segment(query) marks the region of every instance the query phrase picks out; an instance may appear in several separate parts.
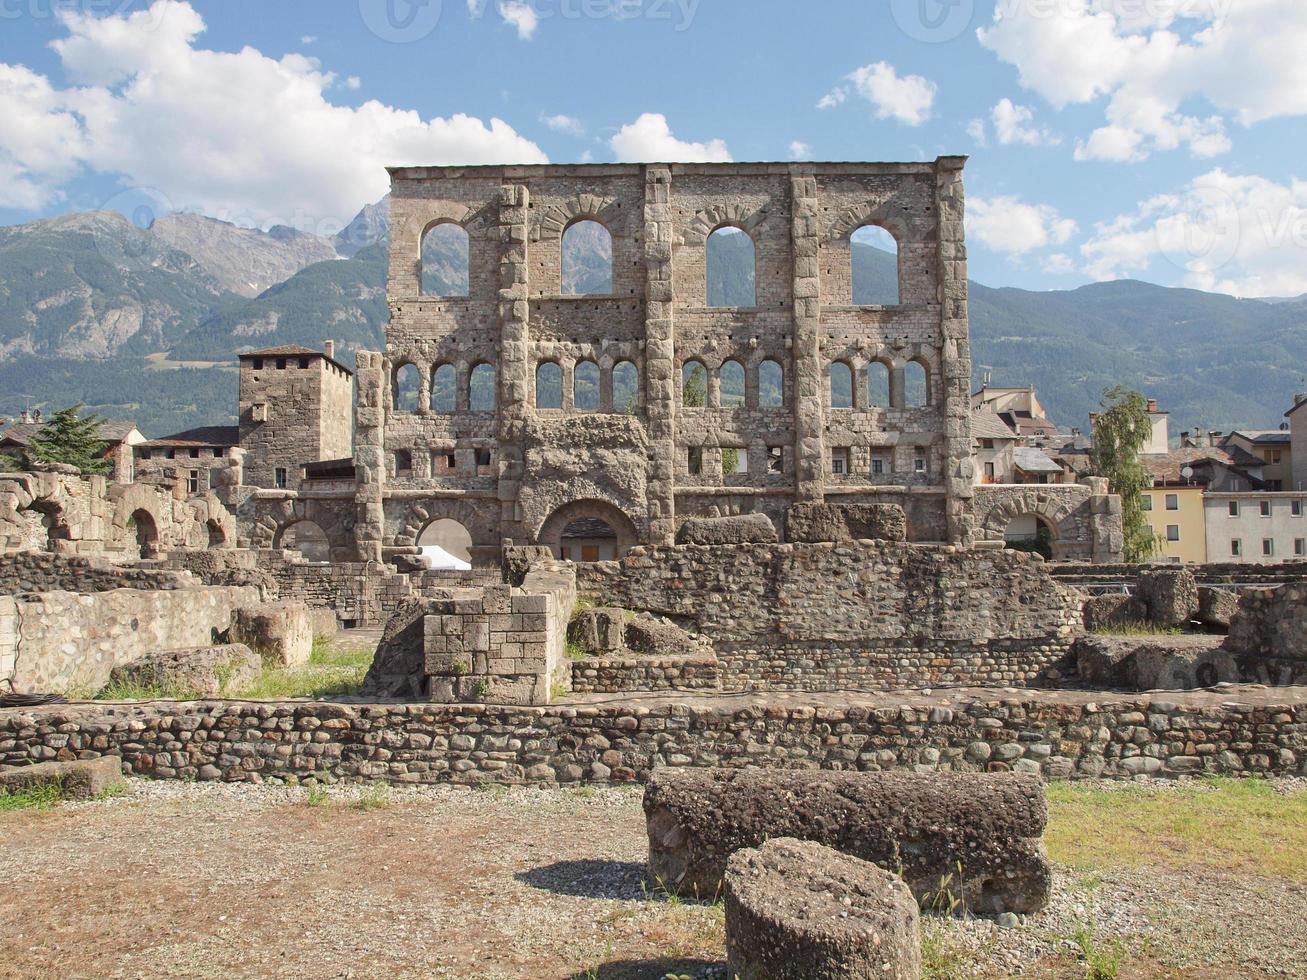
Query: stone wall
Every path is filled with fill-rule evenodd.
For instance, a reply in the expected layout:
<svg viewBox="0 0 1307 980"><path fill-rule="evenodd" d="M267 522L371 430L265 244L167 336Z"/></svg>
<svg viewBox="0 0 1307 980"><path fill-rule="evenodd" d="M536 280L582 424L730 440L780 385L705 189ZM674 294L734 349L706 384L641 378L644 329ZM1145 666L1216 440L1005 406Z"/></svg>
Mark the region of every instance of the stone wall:
<svg viewBox="0 0 1307 980"><path fill-rule="evenodd" d="M1119 561L1123 545L1123 531L1120 496L1108 493L1106 480L1091 478L1083 484L1023 485L982 485L975 488L974 506L979 537L989 541L1002 541L1011 521L1020 516L1034 516L1050 531L1053 559L1104 562Z"/></svg>
<svg viewBox="0 0 1307 980"><path fill-rule="evenodd" d="M604 605L656 612L706 636L721 661L723 687L729 691L749 687L819 691L967 685L1032 685L1056 679L1080 621L1080 595L1053 582L1040 558L1010 551L969 551L943 546L861 541L842 544L743 545L732 547L673 546L637 549L621 561L578 565L578 591Z"/></svg>
<svg viewBox="0 0 1307 980"><path fill-rule="evenodd" d="M68 556L42 552L20 552L0 556L0 593L16 593L62 591L80 593L94 593L117 589L173 590L199 584L198 579L186 573L116 564L94 557Z"/></svg>
<svg viewBox="0 0 1307 980"><path fill-rule="evenodd" d="M1240 597L1237 611L1231 619L1229 634L1224 645L1234 653L1302 662L1307 661L1307 583L1295 583L1272 589L1249 589Z"/></svg>
<svg viewBox="0 0 1307 980"><path fill-rule="evenodd" d="M18 692L94 693L107 683L113 667L165 650L209 646L230 627L235 609L260 602L259 590L247 587L195 587L163 591L120 589L83 595L63 591L0 597L0 689Z"/></svg>
<svg viewBox="0 0 1307 980"><path fill-rule="evenodd" d="M684 690L719 690L721 685L720 664L714 655L682 657L643 657L629 656L588 657L571 662L572 692L577 693L616 693Z"/></svg>
<svg viewBox="0 0 1307 980"><path fill-rule="evenodd" d="M676 700L524 707L478 705L207 702L63 706L0 710L0 765L121 754L128 772L158 778L247 781L272 777L463 783L533 783L630 781L662 766L793 767L843 770L918 769L1039 771L1049 778L1175 776L1210 773L1307 775L1307 689L1291 688L1271 692L1234 688L1216 694L1114 695L1030 691L1017 695L972 690L941 696L735 697L678 695Z"/></svg>

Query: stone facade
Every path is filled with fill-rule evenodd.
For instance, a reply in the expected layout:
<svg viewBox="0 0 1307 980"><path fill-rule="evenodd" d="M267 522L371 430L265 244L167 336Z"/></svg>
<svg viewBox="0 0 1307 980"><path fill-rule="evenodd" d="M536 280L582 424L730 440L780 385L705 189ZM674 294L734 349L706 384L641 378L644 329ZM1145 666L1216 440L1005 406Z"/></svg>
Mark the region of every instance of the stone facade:
<svg viewBox="0 0 1307 980"><path fill-rule="evenodd" d="M953 692L950 698L922 695L703 698L677 694L676 700L521 707L481 705L205 702L154 704L96 704L0 710L0 766L118 754L132 774L157 778L256 781L270 777L462 783L568 783L636 780L663 766L768 767L849 770L1031 771L1049 778L1175 776L1209 773L1307 775L1307 689L1250 690L1234 688L1215 693L1112 695L1055 691L1008 694L977 690Z"/></svg>
<svg viewBox="0 0 1307 980"><path fill-rule="evenodd" d="M1001 542L1010 523L1016 518L1034 516L1050 533L1053 559L1101 562L1119 561L1123 544L1123 530L1119 496L1108 493L1107 480L1089 477L1081 484L1018 485L982 485L975 488L974 504L978 534L981 540Z"/></svg>
<svg viewBox="0 0 1307 980"><path fill-rule="evenodd" d="M705 654L677 657L639 656L629 654L625 656L589 657L571 662L572 693L626 693L675 690L719 690L721 686L720 664L715 655Z"/></svg>

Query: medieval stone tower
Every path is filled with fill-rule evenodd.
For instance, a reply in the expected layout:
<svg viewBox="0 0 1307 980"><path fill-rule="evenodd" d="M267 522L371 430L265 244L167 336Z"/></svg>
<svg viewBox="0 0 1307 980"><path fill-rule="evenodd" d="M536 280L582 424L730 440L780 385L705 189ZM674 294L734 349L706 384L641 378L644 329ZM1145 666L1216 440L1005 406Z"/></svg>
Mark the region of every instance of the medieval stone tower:
<svg viewBox="0 0 1307 980"><path fill-rule="evenodd" d="M567 525L599 518L611 528L619 545L670 542L686 516L763 512L783 531L785 512L793 501L888 502L903 506L913 540L967 543L971 536L969 355L961 157L941 157L932 163L565 165L392 169L389 327L384 355L360 354L358 395L359 535L364 555L414 543L424 526L442 517L462 523L478 548L492 550L504 540L560 546ZM611 275L600 294L575 295L563 268L563 237L580 222L596 222L611 239ZM871 225L897 245L896 295L879 303L854 294L851 237ZM752 264L752 294L725 302L709 290L710 237L725 229ZM434 289L423 264L427 236L451 231L466 240L467 270L461 288ZM703 390L690 398L692 377Z"/></svg>

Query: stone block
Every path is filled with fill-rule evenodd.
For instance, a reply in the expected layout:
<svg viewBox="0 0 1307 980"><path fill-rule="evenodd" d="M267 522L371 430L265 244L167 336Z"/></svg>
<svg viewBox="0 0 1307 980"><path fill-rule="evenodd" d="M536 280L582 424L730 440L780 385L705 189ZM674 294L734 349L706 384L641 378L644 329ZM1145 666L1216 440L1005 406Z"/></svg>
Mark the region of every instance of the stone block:
<svg viewBox="0 0 1307 980"><path fill-rule="evenodd" d="M0 769L0 792L12 793L57 784L63 798L88 799L99 796L111 788L124 782L122 772L122 760L119 756L108 755L89 760L43 762L28 766Z"/></svg>
<svg viewBox="0 0 1307 980"><path fill-rule="evenodd" d="M789 508L786 517L786 537L789 542L843 542L859 540L902 541L907 540L907 519L902 507L896 504L850 504L796 503Z"/></svg>
<svg viewBox="0 0 1307 980"><path fill-rule="evenodd" d="M1083 604L1083 620L1084 628L1092 632L1107 630L1145 621L1146 612L1141 603L1129 594L1122 592L1088 597Z"/></svg>
<svg viewBox="0 0 1307 980"><path fill-rule="evenodd" d="M232 642L245 644L265 658L285 666L295 666L307 663L311 654L313 637L311 617L307 606L300 602L282 601L237 609L229 636Z"/></svg>
<svg viewBox="0 0 1307 980"><path fill-rule="evenodd" d="M1199 610L1198 586L1192 572L1185 568L1159 568L1146 570L1139 575L1135 596L1143 604L1149 622L1161 627L1184 626L1191 622Z"/></svg>
<svg viewBox="0 0 1307 980"><path fill-rule="evenodd" d="M725 876L725 926L729 977L804 980L823 976L862 980L916 980L922 975L918 907L910 890L896 875L865 861L809 841L781 838L731 854Z"/></svg>
<svg viewBox="0 0 1307 980"><path fill-rule="evenodd" d="M262 672L262 659L243 643L168 651L150 655L113 668L109 682L160 688L166 698L215 697L239 690L257 680Z"/></svg>
<svg viewBox="0 0 1307 980"><path fill-rule="evenodd" d="M676 540L678 544L713 545L734 545L754 543L775 543L778 539L776 530L770 518L763 513L713 517L687 518L678 529Z"/></svg>
<svg viewBox="0 0 1307 980"><path fill-rule="evenodd" d="M603 654L623 649L625 645L625 612L620 608L610 607L580 609L568 625L568 639L579 646L588 653Z"/></svg>
<svg viewBox="0 0 1307 980"><path fill-rule="evenodd" d="M310 614L312 635L314 639L333 639L339 631L339 621L335 610L329 607L310 607Z"/></svg>
<svg viewBox="0 0 1307 980"><path fill-rule="evenodd" d="M1202 625L1210 629L1221 630L1228 630L1239 606L1239 595L1238 591L1208 586L1199 586L1198 591L1199 606L1196 618Z"/></svg>

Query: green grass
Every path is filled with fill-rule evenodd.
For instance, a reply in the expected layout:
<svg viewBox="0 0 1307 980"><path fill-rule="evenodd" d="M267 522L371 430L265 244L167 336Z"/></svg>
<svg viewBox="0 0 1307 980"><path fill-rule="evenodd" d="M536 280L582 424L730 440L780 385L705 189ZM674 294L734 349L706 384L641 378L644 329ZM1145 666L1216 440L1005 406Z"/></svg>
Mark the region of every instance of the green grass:
<svg viewBox="0 0 1307 980"><path fill-rule="evenodd" d="M571 660L584 660L588 655L587 651L579 642L569 638L566 642L565 649L565 656Z"/></svg>
<svg viewBox="0 0 1307 980"><path fill-rule="evenodd" d="M63 799L62 786L56 780L46 783L12 791L0 790L0 812L36 809L40 810L47 809L59 803Z"/></svg>
<svg viewBox="0 0 1307 980"><path fill-rule="evenodd" d="M122 700L193 700L200 696L196 691L171 684L146 684L135 681L112 680L94 695L95 700L117 701Z"/></svg>
<svg viewBox="0 0 1307 980"><path fill-rule="evenodd" d="M1081 953L1086 969L1086 980L1115 980L1122 962L1125 957L1125 949L1119 941L1100 942L1091 926L1081 925L1076 928L1073 938Z"/></svg>
<svg viewBox="0 0 1307 980"><path fill-rule="evenodd" d="M368 787L362 790L359 795L351 804L352 808L365 811L387 808L390 804L390 789L388 784L380 783Z"/></svg>
<svg viewBox="0 0 1307 980"><path fill-rule="evenodd" d="M315 639L308 664L286 667L265 661L263 674L256 682L229 693L230 697L257 699L345 696L357 694L373 658L371 649L337 649L330 640Z"/></svg>
<svg viewBox="0 0 1307 980"><path fill-rule="evenodd" d="M330 795L326 787L318 784L311 784L306 786L305 802L310 807L319 807L326 806L330 800Z"/></svg>
<svg viewBox="0 0 1307 980"><path fill-rule="evenodd" d="M1092 635L1123 636L1147 636L1180 635L1184 632L1180 628L1172 626L1166 627L1160 626L1144 621L1129 621L1118 624L1108 624L1089 631Z"/></svg>
<svg viewBox="0 0 1307 980"><path fill-rule="evenodd" d="M1280 793L1265 779L1215 777L1171 787L1124 786L1113 790L1070 782L1053 782L1046 787L1051 811L1045 838L1052 859L1082 871L1163 864L1180 869L1202 867L1307 881L1307 789Z"/></svg>

